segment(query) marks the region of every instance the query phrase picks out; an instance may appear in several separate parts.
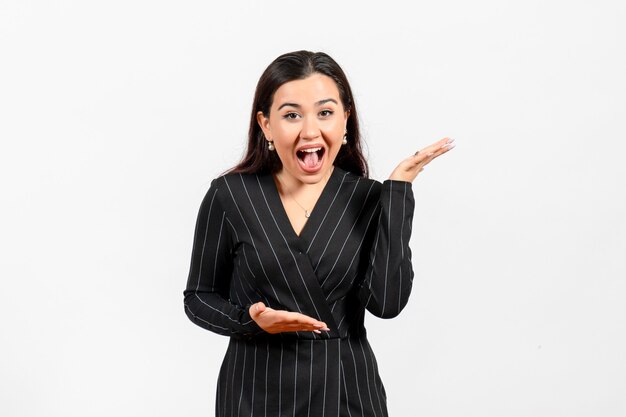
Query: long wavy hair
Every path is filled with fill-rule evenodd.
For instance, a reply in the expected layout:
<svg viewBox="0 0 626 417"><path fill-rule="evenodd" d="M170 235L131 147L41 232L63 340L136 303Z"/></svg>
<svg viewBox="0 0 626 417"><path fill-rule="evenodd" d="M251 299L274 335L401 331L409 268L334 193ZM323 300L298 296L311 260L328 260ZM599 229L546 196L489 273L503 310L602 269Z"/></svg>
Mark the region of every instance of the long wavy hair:
<svg viewBox="0 0 626 417"><path fill-rule="evenodd" d="M274 173L281 169L282 164L276 153L268 150L264 135L257 121L257 114L260 110L265 117L269 117L270 110L276 90L285 83L296 80L304 79L315 73L323 74L333 79L337 86L344 109L351 112L346 123L348 143L342 146L334 162L335 166L359 176L368 178L368 165L363 155L357 111L350 86L345 74L338 64L328 55L321 52L297 51L284 54L275 59L266 69L261 76L256 87L251 114L248 136L247 150L241 161L234 167L226 172L231 173L257 174Z"/></svg>

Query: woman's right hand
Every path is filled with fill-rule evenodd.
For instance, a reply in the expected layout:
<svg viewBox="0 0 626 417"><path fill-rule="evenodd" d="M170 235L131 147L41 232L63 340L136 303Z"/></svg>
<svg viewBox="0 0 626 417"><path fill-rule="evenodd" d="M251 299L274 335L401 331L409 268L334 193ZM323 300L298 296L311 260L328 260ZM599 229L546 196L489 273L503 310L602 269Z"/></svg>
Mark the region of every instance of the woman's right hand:
<svg viewBox="0 0 626 417"><path fill-rule="evenodd" d="M252 319L264 330L269 333L274 334L283 332L312 331L319 334L322 331L328 331L330 330L325 323L303 314L299 313L273 309L265 306L261 301L250 306L249 313Z"/></svg>

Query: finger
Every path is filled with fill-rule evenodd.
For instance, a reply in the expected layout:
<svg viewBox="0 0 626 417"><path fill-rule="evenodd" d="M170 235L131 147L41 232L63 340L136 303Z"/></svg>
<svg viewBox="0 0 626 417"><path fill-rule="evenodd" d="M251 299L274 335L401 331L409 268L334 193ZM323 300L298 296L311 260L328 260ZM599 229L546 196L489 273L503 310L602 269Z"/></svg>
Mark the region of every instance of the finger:
<svg viewBox="0 0 626 417"><path fill-rule="evenodd" d="M292 331L307 331L322 330L326 331L331 330L324 324L319 325L315 325L308 323L288 323L290 324L285 324L281 326L285 328L289 329Z"/></svg>
<svg viewBox="0 0 626 417"><path fill-rule="evenodd" d="M313 332L319 334L323 331L330 331L330 329L326 327L320 328L316 326L297 324L291 324L289 325L281 326L281 331L290 332L304 331L308 331Z"/></svg>
<svg viewBox="0 0 626 417"><path fill-rule="evenodd" d="M251 305L249 310L250 316L254 319L258 317L261 313L265 312L266 308L266 307L263 302L258 302L256 303Z"/></svg>
<svg viewBox="0 0 626 417"><path fill-rule="evenodd" d="M319 328L327 328L326 324L309 316L305 315L301 313L280 310L276 311L273 311L273 320L277 323L281 325L308 326Z"/></svg>
<svg viewBox="0 0 626 417"><path fill-rule="evenodd" d="M427 158L431 156L442 149L447 150L454 148L455 144L454 139L446 137L428 146L417 152L413 155L413 159L417 162L420 162Z"/></svg>
<svg viewBox="0 0 626 417"><path fill-rule="evenodd" d="M445 137L444 138L436 142L431 145L432 149L437 149L453 142L454 142L454 139L453 138Z"/></svg>
<svg viewBox="0 0 626 417"><path fill-rule="evenodd" d="M325 330L309 324L293 323L274 323L269 326L273 333L280 332L287 332L308 331L318 331Z"/></svg>
<svg viewBox="0 0 626 417"><path fill-rule="evenodd" d="M434 150L431 151L425 154L415 165L421 168L426 165L434 159L451 150L456 146L453 139L449 142L446 142L442 145Z"/></svg>
<svg viewBox="0 0 626 417"><path fill-rule="evenodd" d="M291 324L298 326L308 326L312 328L321 329L328 329L325 323L300 313L292 313Z"/></svg>
<svg viewBox="0 0 626 417"><path fill-rule="evenodd" d="M437 152L439 151L443 151L443 153L444 153L452 149L456 146L455 140L451 138L447 138L449 139L443 143L437 150Z"/></svg>
<svg viewBox="0 0 626 417"><path fill-rule="evenodd" d="M286 324L295 331L328 331L330 330L326 324L317 320L311 318L306 316L300 318L293 322Z"/></svg>
<svg viewBox="0 0 626 417"><path fill-rule="evenodd" d="M433 152L428 155L426 159L427 163L440 156L448 152L456 146L454 142L450 142L450 143L445 144Z"/></svg>
<svg viewBox="0 0 626 417"><path fill-rule="evenodd" d="M439 152L442 150L446 150L450 149L455 146L454 141L454 139L446 139L448 140L442 142L440 141L434 144L427 148L426 157L430 157Z"/></svg>

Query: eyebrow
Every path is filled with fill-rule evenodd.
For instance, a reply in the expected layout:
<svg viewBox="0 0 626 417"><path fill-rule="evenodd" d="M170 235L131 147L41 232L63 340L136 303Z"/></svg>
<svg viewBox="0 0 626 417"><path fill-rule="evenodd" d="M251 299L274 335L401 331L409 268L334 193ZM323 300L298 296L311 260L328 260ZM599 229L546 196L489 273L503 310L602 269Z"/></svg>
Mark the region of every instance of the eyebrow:
<svg viewBox="0 0 626 417"><path fill-rule="evenodd" d="M319 101L315 103L317 105L315 106L320 106L329 102L331 102L337 104L339 103L336 100L331 98L327 98ZM287 102L279 106L278 110L283 109L281 108L289 106L297 108L301 108L301 105L294 103Z"/></svg>

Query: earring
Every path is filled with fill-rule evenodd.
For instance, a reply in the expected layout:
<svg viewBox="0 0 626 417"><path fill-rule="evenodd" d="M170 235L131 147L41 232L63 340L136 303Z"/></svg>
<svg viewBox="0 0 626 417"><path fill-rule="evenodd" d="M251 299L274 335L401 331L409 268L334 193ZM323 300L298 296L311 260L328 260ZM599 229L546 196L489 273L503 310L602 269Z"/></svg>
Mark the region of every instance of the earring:
<svg viewBox="0 0 626 417"><path fill-rule="evenodd" d="M268 143L268 150L270 151L274 151L275 149L273 142L274 141L269 140L267 141Z"/></svg>
<svg viewBox="0 0 626 417"><path fill-rule="evenodd" d="M342 145L346 145L348 143L347 136L347 129L346 131L343 138L342 143Z"/></svg>

